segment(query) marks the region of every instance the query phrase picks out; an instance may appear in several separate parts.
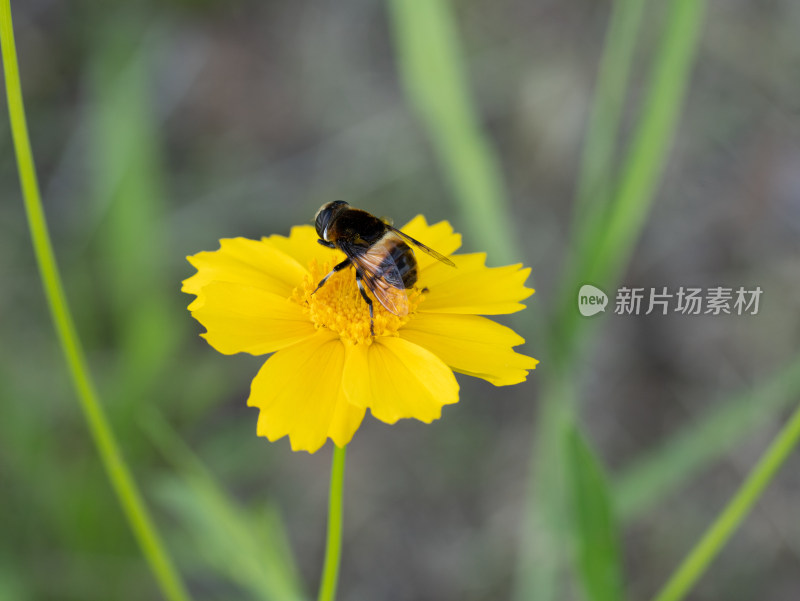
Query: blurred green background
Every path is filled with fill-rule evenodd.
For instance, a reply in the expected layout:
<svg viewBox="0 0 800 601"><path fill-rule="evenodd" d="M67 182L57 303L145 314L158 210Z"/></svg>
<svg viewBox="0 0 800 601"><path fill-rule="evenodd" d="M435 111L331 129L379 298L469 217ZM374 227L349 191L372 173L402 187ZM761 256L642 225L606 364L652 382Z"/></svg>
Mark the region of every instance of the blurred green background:
<svg viewBox="0 0 800 601"><path fill-rule="evenodd" d="M557 550L544 546L545 564L559 591L527 590L524 547L538 536L536 500L549 493L529 472L550 457L532 452L542 435L544 384L559 352L560 315L575 320L577 306L565 302L571 252L592 258L592 237L576 238L576 197L589 117L612 6L609 2L484 0L452 1L454 32L481 136L459 146L427 120L408 74L413 59L393 38L403 19L383 3L358 0L318 3L234 1L110 3L31 0L12 6L29 125L45 207L62 275L99 390L124 453L195 600L314 598L323 552L331 445L312 456L255 437L256 410L245 407L249 384L264 358L220 356L199 338L179 282L193 273L184 256L216 248L219 237L279 234L311 219L320 204L339 198L401 224L422 211L431 222L447 218L464 236L465 251L490 251L490 265L509 257L533 267L530 309L507 320L529 341L520 350L543 361L525 384L503 389L461 376L462 400L432 426L407 421L391 427L368 418L348 448L341 600L585 599L570 556L577 543L568 526ZM606 316L591 320L590 344L568 364L580 427L604 466L620 530L625 588L630 599L651 597L728 500L800 396L800 43L800 5L790 0L752 2L715 0L708 3L671 150L643 228L608 288L682 286L763 288L757 316ZM160 595L104 474L71 387L50 321L28 236L7 119L0 119L0 514L0 599L150 600ZM737 535L688 598L699 601L796 600L800 594L800 457L793 455ZM615 174L637 129L669 3L650 2L642 15L620 122L620 147L613 152ZM463 199L486 183L498 221L482 229L481 210ZM432 97L448 98L447 78L431 78L427 90ZM474 168L469 153L454 159L447 149L479 148ZM604 221L590 211L589 229Z"/></svg>

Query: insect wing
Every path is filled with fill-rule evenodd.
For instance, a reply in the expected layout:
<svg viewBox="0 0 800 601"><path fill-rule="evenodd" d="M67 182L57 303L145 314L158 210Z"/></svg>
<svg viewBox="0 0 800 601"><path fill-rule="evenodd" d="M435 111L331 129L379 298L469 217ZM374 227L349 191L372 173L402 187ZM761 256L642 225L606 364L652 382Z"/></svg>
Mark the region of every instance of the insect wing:
<svg viewBox="0 0 800 601"><path fill-rule="evenodd" d="M345 253L362 273L364 281L369 289L382 305L390 312L401 317L407 315L409 311L409 305L402 277L396 264L383 244L380 242L365 252L352 252L347 248L343 248Z"/></svg>
<svg viewBox="0 0 800 601"><path fill-rule="evenodd" d="M401 231L389 225L388 226L391 231L400 236L407 241L411 243L427 254L444 263L455 268L457 266L448 258L422 243Z"/></svg>

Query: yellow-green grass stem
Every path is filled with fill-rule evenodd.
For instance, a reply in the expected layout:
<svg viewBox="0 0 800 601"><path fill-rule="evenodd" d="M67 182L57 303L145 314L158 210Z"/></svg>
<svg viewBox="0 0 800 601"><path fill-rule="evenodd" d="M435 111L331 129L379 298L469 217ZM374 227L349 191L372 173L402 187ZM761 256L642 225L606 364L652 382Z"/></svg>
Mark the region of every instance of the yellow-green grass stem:
<svg viewBox="0 0 800 601"><path fill-rule="evenodd" d="M164 596L171 601L187 601L189 597L161 541L127 465L122 456L113 433L98 398L67 302L56 263L41 202L26 122L12 21L10 0L0 0L0 45L2 51L9 115L28 223L45 293L64 356L85 417L106 471L136 538L155 575Z"/></svg>
<svg viewBox="0 0 800 601"><path fill-rule="evenodd" d="M748 514L784 462L800 441L800 405L784 427L773 440L769 447L724 509L698 542L658 594L654 597L654 601L679 601L683 599L703 573L707 570L712 562Z"/></svg>
<svg viewBox="0 0 800 601"><path fill-rule="evenodd" d="M346 447L334 446L330 484L326 549L322 575L318 597L318 601L335 601L341 555L343 511L343 497L346 451Z"/></svg>

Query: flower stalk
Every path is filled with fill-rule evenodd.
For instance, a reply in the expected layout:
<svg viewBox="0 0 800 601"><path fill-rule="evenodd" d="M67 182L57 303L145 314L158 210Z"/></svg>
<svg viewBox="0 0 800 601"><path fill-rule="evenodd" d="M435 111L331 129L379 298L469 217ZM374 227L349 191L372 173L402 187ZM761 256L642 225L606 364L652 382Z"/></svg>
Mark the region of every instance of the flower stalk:
<svg viewBox="0 0 800 601"><path fill-rule="evenodd" d="M341 552L343 512L343 486L345 469L346 447L334 446L330 484L328 525L327 532L326 550L320 587L318 601L334 601L337 589Z"/></svg>
<svg viewBox="0 0 800 601"><path fill-rule="evenodd" d="M123 458L114 435L96 392L68 305L54 255L40 196L25 115L11 13L10 0L0 0L0 39L10 122L28 223L42 282L61 347L85 418L112 486L116 493L129 524L159 584L164 597L171 601L186 601L190 598L162 543L129 469Z"/></svg>

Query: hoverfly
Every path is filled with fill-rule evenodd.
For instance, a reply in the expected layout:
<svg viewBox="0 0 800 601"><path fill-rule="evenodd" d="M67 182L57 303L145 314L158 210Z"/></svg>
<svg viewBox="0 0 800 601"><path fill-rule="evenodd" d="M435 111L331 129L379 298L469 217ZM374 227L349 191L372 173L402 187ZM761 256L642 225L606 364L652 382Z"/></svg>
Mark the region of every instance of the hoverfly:
<svg viewBox="0 0 800 601"><path fill-rule="evenodd" d="M374 337L373 302L365 291L364 284L388 311L402 317L409 313L409 304L406 291L417 282L417 262L410 243L443 263L455 267L451 260L366 211L352 208L345 201L337 200L323 205L316 214L315 221L318 243L329 248L338 248L348 257L338 264L319 282L314 292L320 289L333 274L351 265L355 267L357 284L361 295L368 306L370 317L370 332Z"/></svg>

